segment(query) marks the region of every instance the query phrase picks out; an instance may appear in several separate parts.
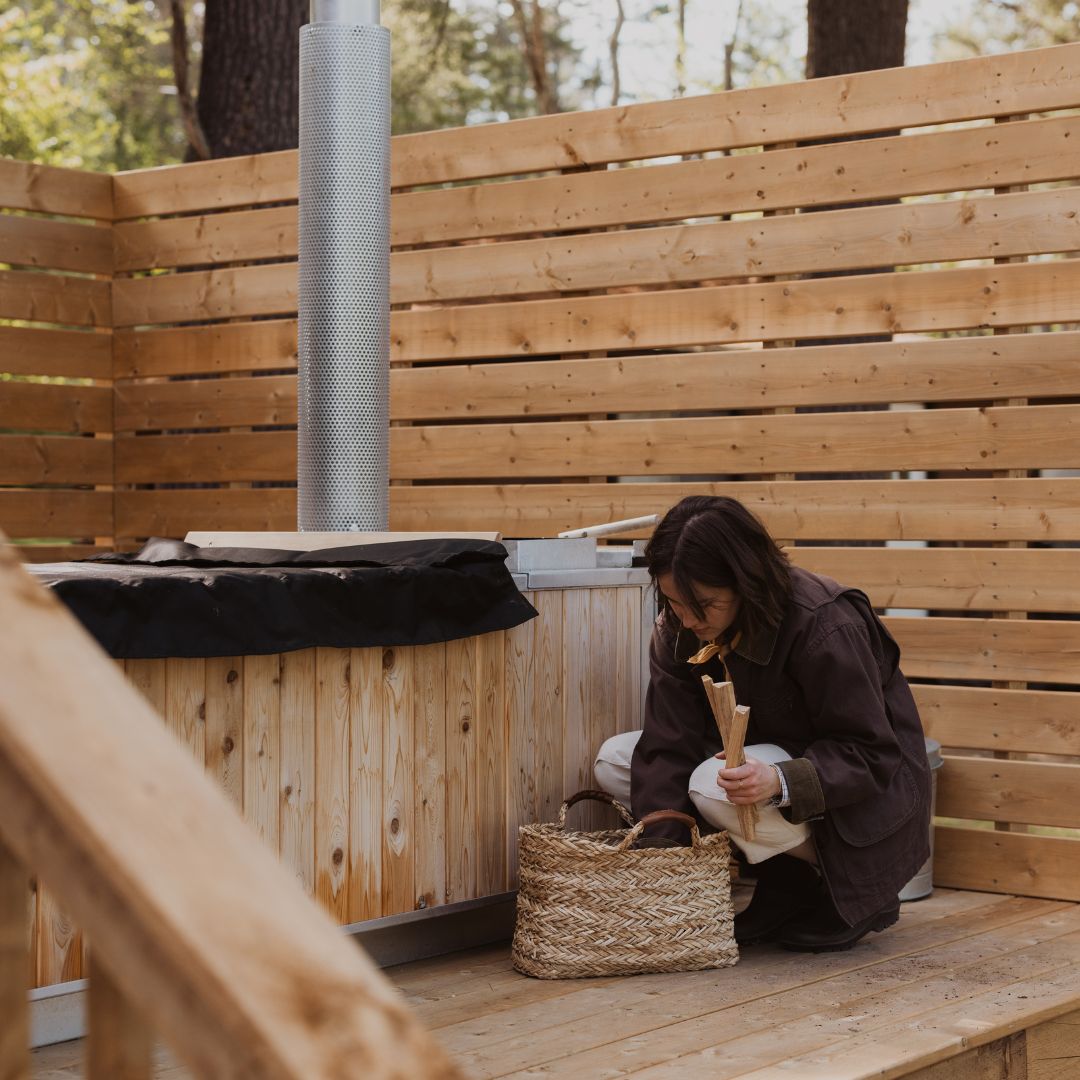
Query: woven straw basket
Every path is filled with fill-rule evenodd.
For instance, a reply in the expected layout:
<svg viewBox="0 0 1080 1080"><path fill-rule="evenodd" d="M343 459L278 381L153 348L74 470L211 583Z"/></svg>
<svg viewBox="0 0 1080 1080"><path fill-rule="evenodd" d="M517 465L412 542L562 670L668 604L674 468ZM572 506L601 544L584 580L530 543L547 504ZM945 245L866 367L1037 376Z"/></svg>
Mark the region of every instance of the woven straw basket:
<svg viewBox="0 0 1080 1080"><path fill-rule="evenodd" d="M562 804L557 823L526 825L519 829L520 880L512 958L517 971L539 978L571 978L696 970L734 965L738 961L730 891L728 834L701 836L693 817L669 809L649 814L636 824L624 806L602 791L581 791ZM612 804L630 828L591 832L566 831L565 822L569 807L586 798ZM691 847L631 847L648 824L675 819L691 828Z"/></svg>

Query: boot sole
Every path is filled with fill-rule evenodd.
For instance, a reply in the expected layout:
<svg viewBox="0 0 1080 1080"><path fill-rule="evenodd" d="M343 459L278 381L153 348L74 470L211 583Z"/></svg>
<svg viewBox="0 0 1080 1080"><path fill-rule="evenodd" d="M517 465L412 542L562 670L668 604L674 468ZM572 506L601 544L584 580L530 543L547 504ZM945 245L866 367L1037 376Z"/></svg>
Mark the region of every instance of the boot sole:
<svg viewBox="0 0 1080 1080"><path fill-rule="evenodd" d="M740 947L773 942L779 938L790 924L810 912L813 907L807 907L791 912L787 918L773 926L752 936L741 938L736 932L735 937L736 944Z"/></svg>
<svg viewBox="0 0 1080 1080"><path fill-rule="evenodd" d="M871 932L881 932L895 924L899 918L899 911L878 920L852 940L835 943L822 943L818 944L804 943L791 943L780 940L780 944L783 948L790 951L815 953L848 951Z"/></svg>

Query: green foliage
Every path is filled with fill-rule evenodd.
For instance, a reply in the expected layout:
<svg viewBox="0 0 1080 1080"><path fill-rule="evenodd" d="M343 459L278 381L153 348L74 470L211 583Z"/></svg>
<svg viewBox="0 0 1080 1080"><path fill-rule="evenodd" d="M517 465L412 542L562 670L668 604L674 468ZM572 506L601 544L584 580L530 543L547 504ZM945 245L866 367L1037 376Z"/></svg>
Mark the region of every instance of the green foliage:
<svg viewBox="0 0 1080 1080"><path fill-rule="evenodd" d="M22 0L0 14L0 156L101 172L154 166L183 160L187 147L176 101L170 44L168 4L159 0ZM384 6L384 22L393 34L393 132L404 133L528 115L536 112L535 96L510 6L501 0L397 0ZM571 41L568 23L551 0L544 0L550 17L546 45L564 108L580 107L599 82L598 71L580 71L580 48ZM200 5L188 0L188 32L197 61Z"/></svg>
<svg viewBox="0 0 1080 1080"><path fill-rule="evenodd" d="M0 155L51 164L105 171L147 167L181 159L185 146L174 97L167 15L162 6L149 0L25 0L8 8L0 17Z"/></svg>
<svg viewBox="0 0 1080 1080"><path fill-rule="evenodd" d="M761 0L743 0L737 35L732 57L733 86L737 88L762 86L801 80L805 77L806 17L805 5L768 3ZM724 89L719 78L707 88L713 90ZM722 55L724 43L718 43L717 54ZM796 41L801 45L801 52L791 48Z"/></svg>
<svg viewBox="0 0 1080 1080"><path fill-rule="evenodd" d="M734 87L754 87L801 80L805 77L806 19L803 7L766 5L757 0L745 0L741 26L733 57ZM800 42L802 51L793 51L791 45L796 41Z"/></svg>
<svg viewBox="0 0 1080 1080"><path fill-rule="evenodd" d="M523 49L508 3L474 0L403 0L384 7L383 18L393 37L392 131L398 134L533 115L537 107ZM545 43L563 108L576 108L599 77L595 71L582 74L577 68L581 50L571 41L566 18L548 1L548 29Z"/></svg>
<svg viewBox="0 0 1080 1080"><path fill-rule="evenodd" d="M938 41L934 59L944 60L1037 48L1080 41L1080 5L1074 0L971 0L969 11L949 25Z"/></svg>

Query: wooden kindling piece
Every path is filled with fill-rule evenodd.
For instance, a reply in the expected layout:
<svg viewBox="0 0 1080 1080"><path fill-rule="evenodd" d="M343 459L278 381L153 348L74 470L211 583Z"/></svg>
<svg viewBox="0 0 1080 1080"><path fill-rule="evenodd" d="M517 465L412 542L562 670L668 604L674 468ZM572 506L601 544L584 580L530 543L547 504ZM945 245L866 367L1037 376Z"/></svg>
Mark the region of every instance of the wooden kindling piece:
<svg viewBox="0 0 1080 1080"><path fill-rule="evenodd" d="M750 710L748 706L737 706L733 684L729 681L716 683L706 674L702 681L724 745L726 767L733 768L745 763L744 745ZM757 806L751 805L737 805L740 828L745 839L754 841L758 816Z"/></svg>

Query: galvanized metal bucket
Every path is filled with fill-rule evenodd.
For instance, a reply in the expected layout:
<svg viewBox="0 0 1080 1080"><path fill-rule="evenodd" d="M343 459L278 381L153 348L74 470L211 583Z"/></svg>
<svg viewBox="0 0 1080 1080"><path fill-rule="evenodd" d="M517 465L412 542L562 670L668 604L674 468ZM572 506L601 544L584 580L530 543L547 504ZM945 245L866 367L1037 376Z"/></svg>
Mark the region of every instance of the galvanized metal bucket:
<svg viewBox="0 0 1080 1080"><path fill-rule="evenodd" d="M917 873L899 893L899 900L904 901L918 900L929 896L932 892L933 846L933 816L936 811L937 772L943 764L940 742L926 737L925 743L931 774L932 785L931 790L930 856Z"/></svg>

